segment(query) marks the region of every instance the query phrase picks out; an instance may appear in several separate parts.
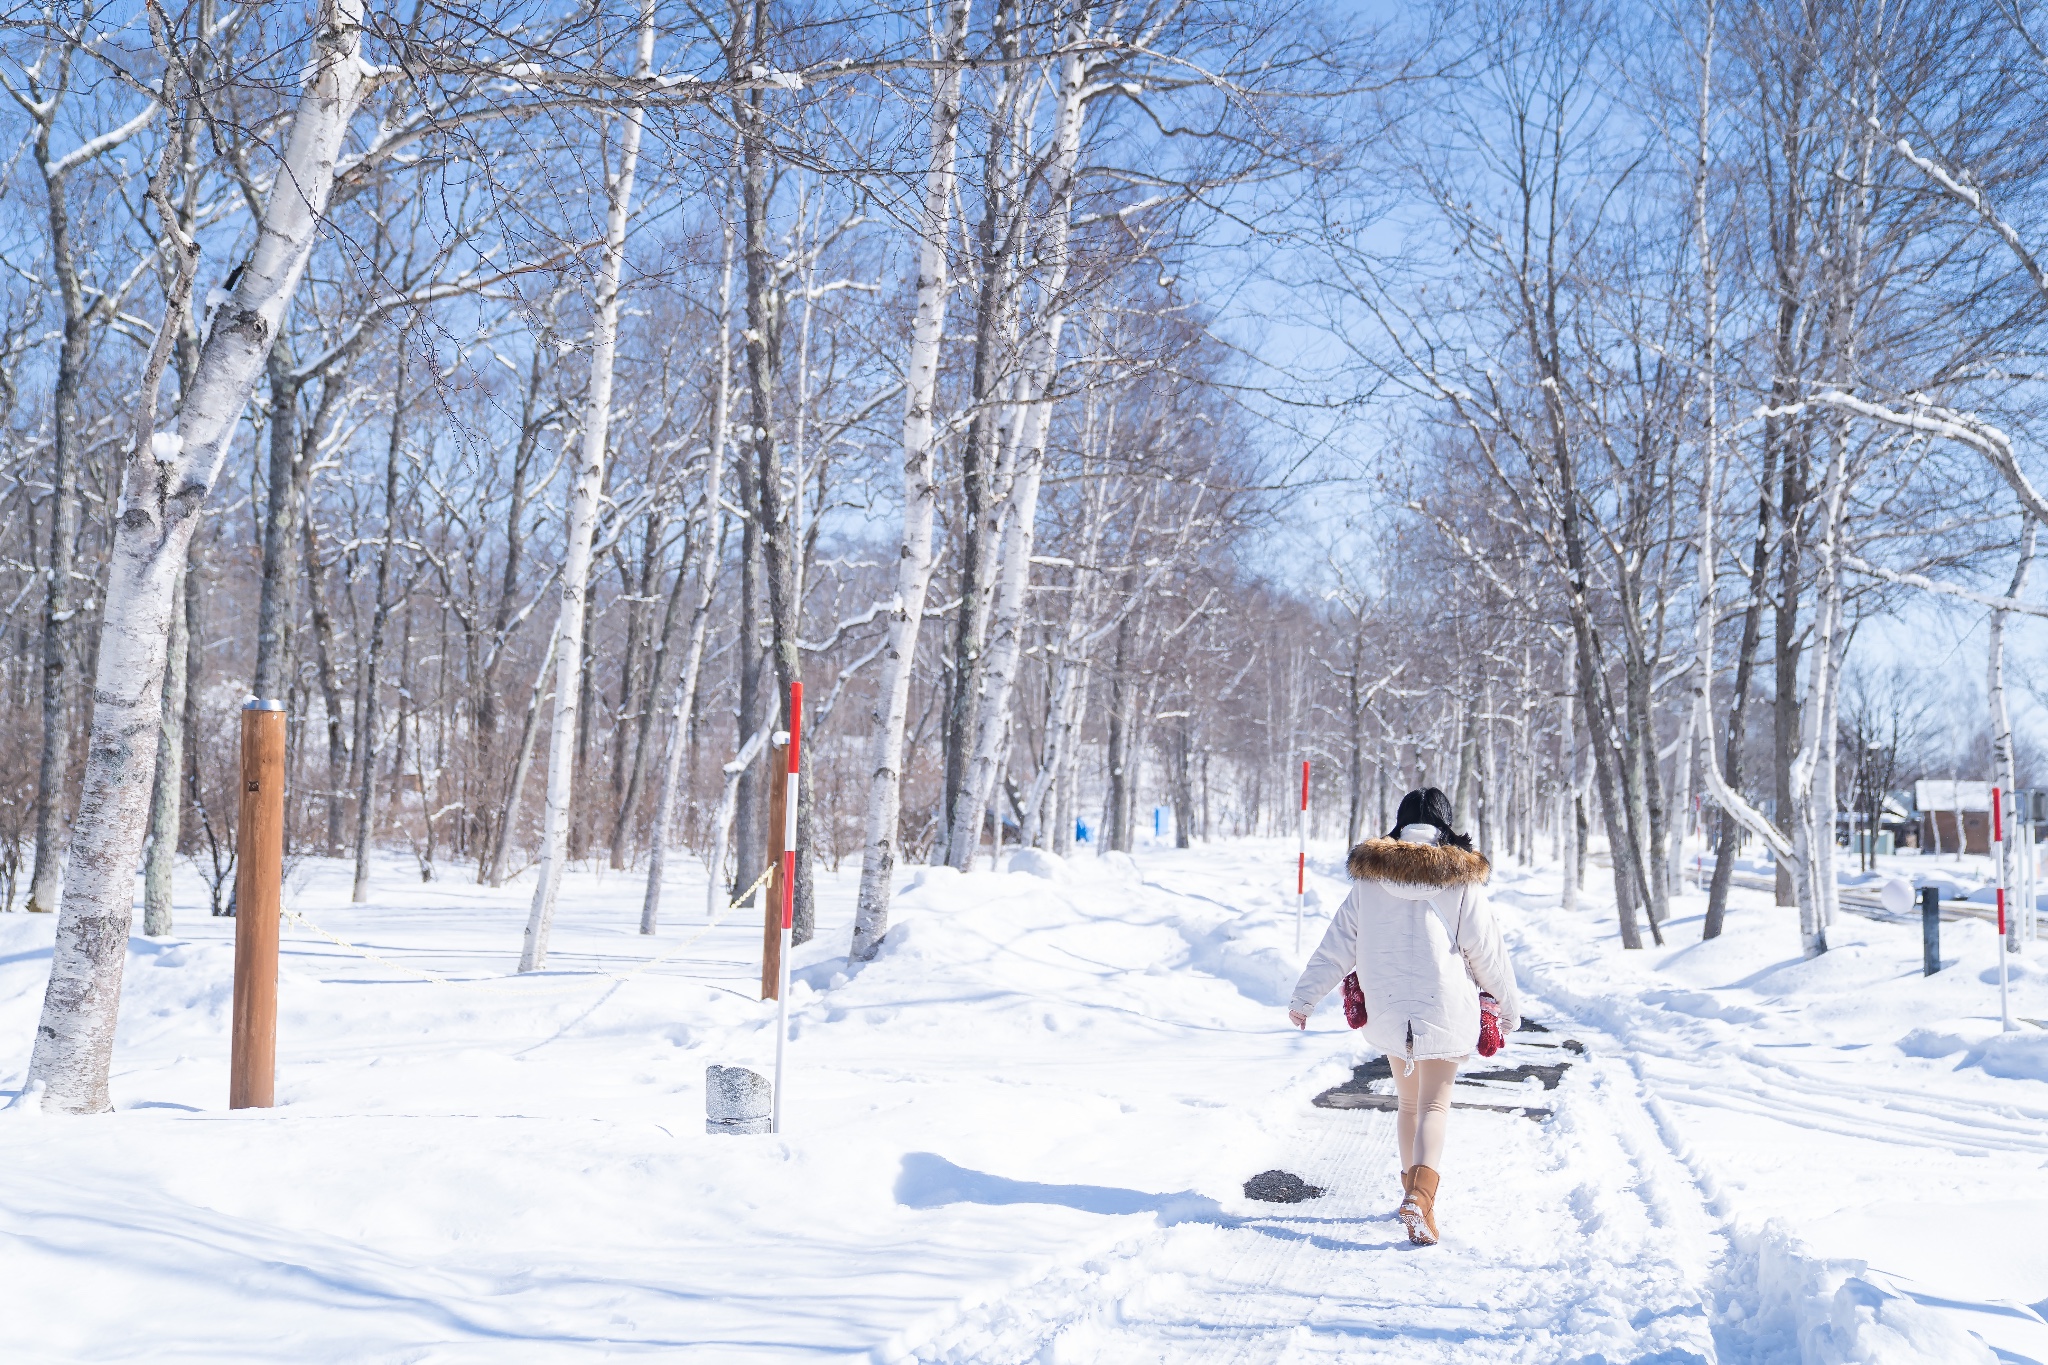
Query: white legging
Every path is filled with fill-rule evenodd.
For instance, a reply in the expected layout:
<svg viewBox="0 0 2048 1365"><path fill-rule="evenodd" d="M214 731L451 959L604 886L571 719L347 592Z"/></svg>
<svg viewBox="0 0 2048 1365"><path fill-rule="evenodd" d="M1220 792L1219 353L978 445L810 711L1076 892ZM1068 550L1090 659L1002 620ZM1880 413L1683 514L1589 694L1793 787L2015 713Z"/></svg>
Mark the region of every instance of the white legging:
<svg viewBox="0 0 2048 1365"><path fill-rule="evenodd" d="M1440 1171L1453 1083L1460 1063L1456 1060L1423 1060L1410 1064L1400 1058L1389 1058L1398 1096L1398 1138L1402 1170L1419 1164Z"/></svg>

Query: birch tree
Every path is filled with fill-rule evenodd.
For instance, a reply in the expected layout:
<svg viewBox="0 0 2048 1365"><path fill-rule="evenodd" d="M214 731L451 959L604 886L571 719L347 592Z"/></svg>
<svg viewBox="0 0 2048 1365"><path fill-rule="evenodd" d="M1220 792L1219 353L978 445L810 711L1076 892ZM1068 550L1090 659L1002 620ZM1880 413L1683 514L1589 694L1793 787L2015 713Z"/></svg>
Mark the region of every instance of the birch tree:
<svg viewBox="0 0 2048 1365"><path fill-rule="evenodd" d="M357 743L359 785L351 901L360 904L368 900L376 816L383 727L380 679L389 624L404 595L392 581L401 544L401 476L405 466L407 356L401 348L396 369L392 413L387 441L383 491L384 529L378 545L370 629L364 655L360 721Z"/></svg>
<svg viewBox="0 0 2048 1365"><path fill-rule="evenodd" d="M965 49L971 0L947 0L932 46L941 63L933 74L925 188L917 225L918 249L914 320L906 373L902 450L903 523L898 555L896 592L873 713L873 765L868 779L861 879L849 960L871 961L887 932L898 848L904 735L918 635L934 563L932 538L937 499L935 404L939 355L949 290L948 243L955 184L961 95L960 59Z"/></svg>
<svg viewBox="0 0 2048 1365"><path fill-rule="evenodd" d="M1992 724L1992 757L1995 778L2005 793L2024 799L2019 782L2005 674L2005 632L2010 612L1996 609L1990 615L1988 647L1988 695ZM2022 514L2021 543L2017 563L2005 596L2019 600L2027 583L2037 543L2038 525L2030 514ZM2016 953L2022 949L2019 915L2007 916L2007 950ZM1998 869L2001 884L2011 886L2015 869L2008 865ZM2000 843L1996 856L2006 858L2010 844ZM2016 806L2014 823L2019 819Z"/></svg>
<svg viewBox="0 0 2048 1365"><path fill-rule="evenodd" d="M606 170L605 183L608 205L605 236L593 297L590 374L582 426L582 445L570 492L555 649L556 669L554 716L549 756L548 789L538 879L523 942L519 971L534 971L545 967L551 925L565 860L574 781L577 719L590 563L604 477L627 231L645 115L637 104L624 112L617 171ZM653 75L654 28L652 0L643 0L633 76L644 83Z"/></svg>
<svg viewBox="0 0 2048 1365"><path fill-rule="evenodd" d="M1038 284L1039 309L1028 339L1015 408L1016 430L1010 442L1013 462L1002 522L1001 565L989 634L988 657L972 694L973 743L959 797L954 803L948 848L951 865L965 869L978 842L977 831L1008 747L1012 694L1026 626L1031 558L1034 545L1055 374L1066 316L1070 244L1083 125L1090 96L1090 66L1078 50L1071 50L1060 60L1052 154L1047 179L1050 202L1041 250L1045 271ZM1086 34L1086 9L1070 25L1071 40ZM973 683L964 672L956 684L965 693Z"/></svg>
<svg viewBox="0 0 2048 1365"><path fill-rule="evenodd" d="M92 48L105 36L95 31L100 7L88 2L74 11L68 28L55 21L34 62L15 76L0 75L0 82L31 121L30 149L45 191L50 262L63 319L52 400L53 492L42 631L41 746L35 808L35 853L27 910L47 912L58 908L70 746L66 699L69 637L80 606L75 594L81 498L80 396L95 333L121 305L124 290L117 285L91 291L70 193L77 173L134 139L156 120L164 107L159 99L146 99L138 113L60 153L55 144L60 118L75 111L74 82L84 77L79 67L93 62Z"/></svg>
<svg viewBox="0 0 2048 1365"><path fill-rule="evenodd" d="M107 1088L133 895L161 717L161 689L177 581L197 519L311 253L351 118L379 75L361 55L361 0L323 0L317 14L309 69L257 237L229 298L215 310L174 432L158 433L125 460L95 678L95 707L82 795L69 840L70 879L63 893L51 969L23 1098L59 1113L98 1113L111 1107ZM182 301L172 301L157 331L159 351L178 333ZM144 412L154 414L154 395L145 376Z"/></svg>
<svg viewBox="0 0 2048 1365"><path fill-rule="evenodd" d="M728 192L720 216L721 255L716 313L717 333L714 354L709 444L701 515L691 533L700 538L694 550L698 581L673 703L655 809L640 931L648 936L657 932L667 853L687 755L689 722L697 701L711 609L723 563L727 520L721 503L730 419L732 349L734 237ZM722 858L707 867L707 879L715 891L720 880Z"/></svg>

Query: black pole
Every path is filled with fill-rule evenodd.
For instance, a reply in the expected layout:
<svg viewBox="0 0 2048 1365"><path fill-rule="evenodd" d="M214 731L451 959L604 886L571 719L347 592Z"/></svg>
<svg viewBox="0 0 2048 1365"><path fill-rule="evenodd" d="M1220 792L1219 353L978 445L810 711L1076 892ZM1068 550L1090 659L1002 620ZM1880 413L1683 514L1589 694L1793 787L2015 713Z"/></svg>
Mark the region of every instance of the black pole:
<svg viewBox="0 0 2048 1365"><path fill-rule="evenodd" d="M1932 885L1921 888L1921 899L1923 930L1923 975L1931 976L1940 970L1940 894L1938 888Z"/></svg>

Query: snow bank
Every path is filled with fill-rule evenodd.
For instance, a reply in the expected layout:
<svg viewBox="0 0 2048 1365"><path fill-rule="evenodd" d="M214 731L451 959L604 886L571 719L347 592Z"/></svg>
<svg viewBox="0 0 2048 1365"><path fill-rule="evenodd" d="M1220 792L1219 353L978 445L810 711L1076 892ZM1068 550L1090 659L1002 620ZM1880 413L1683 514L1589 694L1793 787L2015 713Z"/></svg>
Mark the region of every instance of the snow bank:
<svg viewBox="0 0 2048 1365"><path fill-rule="evenodd" d="M1200 924L1183 921L1183 935L1188 947L1188 965L1229 983L1248 999L1272 1007L1285 1007L1300 973L1300 963L1271 940L1270 931L1260 934L1250 927L1222 923L1204 930Z"/></svg>
<svg viewBox="0 0 2048 1365"><path fill-rule="evenodd" d="M1005 864L1005 870L1011 873L1030 875L1054 882L1068 881L1069 873L1066 861L1054 853L1036 849L1020 849L1010 855Z"/></svg>
<svg viewBox="0 0 2048 1365"><path fill-rule="evenodd" d="M884 952L855 971L844 962L858 872L819 870L818 939L795 950L783 1135L705 1135L706 1067L771 1067L774 1009L757 999L761 922L748 912L638 936L639 876L571 870L548 973L513 975L530 883L497 890L380 865L368 906L350 904L348 866L309 858L292 904L359 949L287 925L281 979L279 1109L224 1112L233 922L206 917L202 886L180 880L176 938L132 941L109 1117L1 1121L0 1233L15 1310L0 1331L7 1359L565 1360L629 1353L720 1361L1382 1360L1443 1365L1499 1360L1809 1365L2047 1358L2048 1239L2048 1098L2038 1032L1997 1036L1984 925L1948 926L1949 971L1918 976L1918 926L1841 921L1827 959L1802 961L1792 913L1741 898L1721 941L1699 944L1696 896L1683 899L1663 950L1623 953L1598 902L1563 917L1554 878L1501 872L1496 885L1532 1014L1582 1042L1537 1124L1513 1114L1458 1112L1442 1192L1443 1247L1415 1252L1389 1217L1397 1193L1391 1116L1309 1105L1365 1055L1331 1001L1298 1033L1282 1006L1344 883L1340 848L1312 852L1315 904L1296 954L1291 840L1101 857L1012 856L1006 874L906 867ZM48 968L51 917L0 916L0 1092L19 1086ZM1243 1198L1245 1178L1278 1167L1329 1192L1285 1211ZM703 905L701 872L678 860L673 903ZM2048 980L2016 986L2018 1012L2048 1018Z"/></svg>
<svg viewBox="0 0 2048 1365"><path fill-rule="evenodd" d="M1814 1255L1781 1221L1773 1221L1743 1249L1756 1260L1757 1312L1745 1326L1751 1335L1767 1340L1775 1336L1796 1341L1798 1365L1998 1365L1998 1356L1982 1341L1937 1312L1891 1287L1862 1260L1825 1260Z"/></svg>
<svg viewBox="0 0 2048 1365"><path fill-rule="evenodd" d="M2030 1029L2024 1032L2002 1033L1986 1040L1971 1051L1962 1064L1977 1067L1987 1075L2009 1079L2048 1082L2048 1031Z"/></svg>
<svg viewBox="0 0 2048 1365"><path fill-rule="evenodd" d="M1945 1026L1916 1028L1898 1041L1897 1047L1907 1056L1929 1059L1944 1059L1961 1054L1955 1068L1976 1068L1989 1076L2010 1079L2048 1082L2048 1031L2030 1024L2015 1032L2004 1033L1995 1021L1958 1021Z"/></svg>
<svg viewBox="0 0 2048 1365"><path fill-rule="evenodd" d="M1722 1227L1727 1247L1714 1297L1723 1365L1878 1365L2048 1359L2048 1240L2039 1236L2048 1199L2048 1031L1999 1032L1995 931L1976 919L1943 925L1944 970L1921 975L1919 923L1879 923L1845 911L1829 929L1831 951L1813 960L1800 956L1796 911L1770 904L1768 893L1736 891L1722 938L1701 942L1702 895L1677 897L1663 947L1621 952L1612 907L1591 877L1578 915L1560 915L1552 875L1506 873L1498 897L1525 989L1576 1014L1595 1050L1623 1057L1644 1088L1646 1105ZM2015 1014L2048 1018L2048 972L2013 972Z"/></svg>

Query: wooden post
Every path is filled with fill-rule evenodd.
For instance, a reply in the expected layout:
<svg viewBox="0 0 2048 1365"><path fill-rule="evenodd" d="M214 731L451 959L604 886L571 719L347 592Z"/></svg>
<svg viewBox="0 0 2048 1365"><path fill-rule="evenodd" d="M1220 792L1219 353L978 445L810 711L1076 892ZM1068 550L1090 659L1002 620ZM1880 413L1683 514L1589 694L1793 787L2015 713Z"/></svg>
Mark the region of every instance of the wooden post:
<svg viewBox="0 0 2048 1365"><path fill-rule="evenodd" d="M235 960L229 1105L231 1109L274 1106L276 1023L284 811L283 795L287 724L283 700L250 700L242 710L241 788L237 845Z"/></svg>
<svg viewBox="0 0 2048 1365"><path fill-rule="evenodd" d="M771 739L766 761L770 780L767 855L766 866L770 873L761 896L764 919L761 985L761 999L779 999L783 858L788 769L786 732L778 732Z"/></svg>

